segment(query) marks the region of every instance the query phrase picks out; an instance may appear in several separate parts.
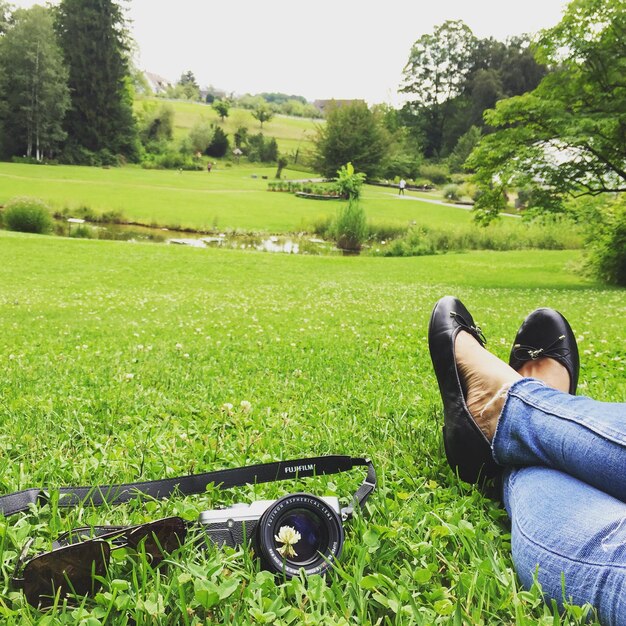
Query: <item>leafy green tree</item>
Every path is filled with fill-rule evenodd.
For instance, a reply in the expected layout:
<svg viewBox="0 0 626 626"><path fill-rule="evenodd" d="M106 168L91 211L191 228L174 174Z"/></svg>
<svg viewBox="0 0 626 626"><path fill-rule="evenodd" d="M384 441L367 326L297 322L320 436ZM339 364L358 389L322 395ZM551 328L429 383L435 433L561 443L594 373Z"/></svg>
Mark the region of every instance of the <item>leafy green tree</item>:
<svg viewBox="0 0 626 626"><path fill-rule="evenodd" d="M256 107L252 112L252 116L260 122L261 129L263 128L263 124L270 121L274 118L274 114L269 107L265 104Z"/></svg>
<svg viewBox="0 0 626 626"><path fill-rule="evenodd" d="M258 107L266 105L266 101L260 96L254 96L250 94L246 94L237 98L237 105L241 108L250 110L254 110Z"/></svg>
<svg viewBox="0 0 626 626"><path fill-rule="evenodd" d="M151 107L142 114L141 124L139 134L142 143L150 150L159 150L165 147L164 145L173 139L174 113L173 107L169 104L162 104L159 108Z"/></svg>
<svg viewBox="0 0 626 626"><path fill-rule="evenodd" d="M238 127L233 136L235 145L235 147L243 151L246 147L248 142L248 128L245 126Z"/></svg>
<svg viewBox="0 0 626 626"><path fill-rule="evenodd" d="M285 114L298 117L302 117L304 115L305 105L306 104L297 99L290 99L281 104L281 112Z"/></svg>
<svg viewBox="0 0 626 626"><path fill-rule="evenodd" d="M273 136L267 140L262 133L261 133L248 137L248 159L252 162L260 161L263 162L276 162L278 158L278 148L276 140Z"/></svg>
<svg viewBox="0 0 626 626"><path fill-rule="evenodd" d="M508 188L534 186L533 200L542 210L561 210L563 196L626 192L626 84L623 79L626 68L626 3L622 0L573 0L559 24L543 33L538 42L537 52L540 61L553 67L533 92L497 102L496 109L486 112L486 121L497 131L484 137L467 162L475 171L480 193L477 203L478 218L490 220L506 205L505 193Z"/></svg>
<svg viewBox="0 0 626 626"><path fill-rule="evenodd" d="M422 145L426 157L444 157L452 151L461 136L473 126L485 129L484 110L493 107L499 99L523 93L536 87L546 72L546 67L535 60L527 37L515 37L503 43L492 38L477 39L462 21L449 21L435 28L433 33L422 36L413 46L409 60L404 70L403 91L409 94L411 98L402 111L402 116L416 142Z"/></svg>
<svg viewBox="0 0 626 626"><path fill-rule="evenodd" d="M288 160L286 156L279 156L279 157L277 161L277 170L275 176L276 179L280 179L282 174L283 169L288 166Z"/></svg>
<svg viewBox="0 0 626 626"><path fill-rule="evenodd" d="M178 90L177 88L178 97L190 100L200 100L200 90L194 74L192 71L188 70L182 74L177 84Z"/></svg>
<svg viewBox="0 0 626 626"><path fill-rule="evenodd" d="M189 146L194 153L205 153L205 152L213 140L215 132L214 126L203 120L196 122L189 132Z"/></svg>
<svg viewBox="0 0 626 626"><path fill-rule="evenodd" d="M62 54L55 40L52 17L49 9L36 5L27 10L17 10L14 15L14 24L0 41L0 72L4 78L3 82L5 91L4 150L9 154L21 154L41 160L45 154L49 155L65 138L62 122L69 104L68 73L63 63Z"/></svg>
<svg viewBox="0 0 626 626"><path fill-rule="evenodd" d="M68 134L70 144L66 153L71 160L83 160L85 150L92 152L105 152L135 160L139 157L136 121L133 117L128 55L129 46L123 13L119 5L112 0L61 0L56 13L56 31L69 73L71 104L65 119L64 128Z"/></svg>
<svg viewBox="0 0 626 626"><path fill-rule="evenodd" d="M5 97L6 91L6 76L4 72L0 71L0 154L4 153L4 147L5 141L3 127L3 123L7 108ZM10 23L10 5L4 0L0 0L0 42L3 35L8 31ZM0 56L2 53L1 48L0 50Z"/></svg>
<svg viewBox="0 0 626 626"><path fill-rule="evenodd" d="M296 101L302 104L307 104L306 98L302 96L294 95L289 95L284 93L278 92L264 92L259 94L266 102L274 104L281 105L286 103L290 101Z"/></svg>
<svg viewBox="0 0 626 626"><path fill-rule="evenodd" d="M228 101L222 100L215 100L212 105L213 108L217 113L220 117L222 122L224 122L226 117L229 115L230 105Z"/></svg>
<svg viewBox="0 0 626 626"><path fill-rule="evenodd" d="M11 19L11 8L8 2L4 0L0 0L0 36L4 34L8 31L10 25Z"/></svg>
<svg viewBox="0 0 626 626"><path fill-rule="evenodd" d="M403 71L403 84L400 90L411 97L407 110L417 117L424 143L424 152L427 157L439 156L442 148L445 125L453 114L453 100L462 93L472 68L473 53L476 39L469 27L460 20L446 22L435 28L432 34L425 34L414 43L407 63Z"/></svg>
<svg viewBox="0 0 626 626"><path fill-rule="evenodd" d="M315 140L316 147L315 162L316 170L330 179L345 163L351 162L357 170L371 177L376 175L389 149L389 137L380 120L367 106L364 102L355 102L344 106L331 108L327 115L326 125L319 126Z"/></svg>

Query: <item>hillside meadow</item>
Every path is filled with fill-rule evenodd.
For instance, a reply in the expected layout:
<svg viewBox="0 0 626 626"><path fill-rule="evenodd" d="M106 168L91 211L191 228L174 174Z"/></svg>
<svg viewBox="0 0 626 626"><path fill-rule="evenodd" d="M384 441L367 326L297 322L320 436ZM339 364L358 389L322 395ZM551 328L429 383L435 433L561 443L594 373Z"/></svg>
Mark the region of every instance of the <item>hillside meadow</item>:
<svg viewBox="0 0 626 626"><path fill-rule="evenodd" d="M275 137L277 141L280 152L294 154L297 150L306 151L312 150L318 126L325 123L323 119L318 120L280 115L276 115L268 122L264 122L262 129L258 120L254 118L250 110L239 108L231 108L228 116L223 122L211 105L203 103L177 100L168 100L157 98L139 97L134 100L134 109L136 114L140 115L145 111L149 111L164 105L172 107L174 111L174 140L182 139L197 122L204 121L218 125L229 135L232 148L232 136L237 129L243 126L247 127L250 135L261 132L267 137Z"/></svg>
<svg viewBox="0 0 626 626"><path fill-rule="evenodd" d="M40 613L7 585L15 559L27 537L36 536L35 551L49 549L51 539L76 525L109 523L132 524L178 514L191 521L204 509L233 502L275 497L298 490L349 497L362 478L359 474L264 485L165 501L138 501L114 507L59 510L53 502L0 522L0 614L3 624L167 625L219 623L296 625L379 624L582 624L589 611L572 607L560 618L542 603L539 589L520 590L511 565L508 521L498 505L455 477L444 462L441 437L441 405L426 343L428 317L435 301L444 294L457 294L473 312L495 353L504 358L522 318L536 306L554 306L567 316L579 340L582 360L580 392L610 400L625 399L626 304L623 290L611 290L586 280L579 271L581 254L574 251L475 252L405 259L312 257L23 235L0 231L0 481L3 493L29 487L116 482L153 479L307 455L334 453L372 456L380 481L365 513L348 523L341 564L328 579L274 581L244 549L199 549L188 543L169 557L167 568L151 569L141 555L119 554L98 595Z"/></svg>

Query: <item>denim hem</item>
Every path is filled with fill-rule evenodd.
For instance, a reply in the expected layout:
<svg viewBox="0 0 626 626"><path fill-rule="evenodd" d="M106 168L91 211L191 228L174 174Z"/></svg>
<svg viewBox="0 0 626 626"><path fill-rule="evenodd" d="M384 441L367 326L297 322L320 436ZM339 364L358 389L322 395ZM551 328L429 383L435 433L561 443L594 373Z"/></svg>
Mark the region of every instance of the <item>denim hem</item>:
<svg viewBox="0 0 626 626"><path fill-rule="evenodd" d="M492 457L497 464L502 466L506 464L499 461L497 456L496 449L498 434L505 426L501 426L507 417L507 408L510 403L510 399L519 386L525 387L530 383L539 385L544 387L548 386L544 382L534 378L527 377L514 382L508 389L506 398L499 417L491 444Z"/></svg>

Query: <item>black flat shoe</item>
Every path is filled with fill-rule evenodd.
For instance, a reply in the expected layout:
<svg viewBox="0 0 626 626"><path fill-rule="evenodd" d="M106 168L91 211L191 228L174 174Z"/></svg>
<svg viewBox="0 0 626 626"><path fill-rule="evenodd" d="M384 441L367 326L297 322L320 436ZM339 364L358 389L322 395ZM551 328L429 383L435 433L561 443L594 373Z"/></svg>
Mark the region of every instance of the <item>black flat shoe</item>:
<svg viewBox="0 0 626 626"><path fill-rule="evenodd" d="M485 478L491 478L499 474L501 469L493 460L490 442L474 421L466 405L466 390L458 372L455 357L455 339L460 330L465 330L475 337L482 346L486 343L484 336L463 304L455 297L447 296L438 301L431 314L428 337L430 353L443 402L444 412L443 438L446 455L449 464L458 474L461 479L467 482L476 483Z"/></svg>
<svg viewBox="0 0 626 626"><path fill-rule="evenodd" d="M570 377L570 394L575 395L579 376L579 355L576 339L568 322L558 311L548 308L539 308L532 312L523 322L515 338L508 364L517 371L528 361L546 357L555 359L567 369Z"/></svg>

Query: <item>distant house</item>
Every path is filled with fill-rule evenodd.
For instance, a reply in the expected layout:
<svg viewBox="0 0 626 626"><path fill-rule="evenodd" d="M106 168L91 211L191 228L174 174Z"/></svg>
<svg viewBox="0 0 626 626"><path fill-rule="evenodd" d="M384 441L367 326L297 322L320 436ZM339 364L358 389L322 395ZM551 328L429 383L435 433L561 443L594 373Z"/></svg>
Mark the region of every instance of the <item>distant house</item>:
<svg viewBox="0 0 626 626"><path fill-rule="evenodd" d="M315 100L313 104L322 114L326 114L330 109L337 107L342 107L350 105L357 103L365 103L365 101L361 99L327 99L325 100Z"/></svg>
<svg viewBox="0 0 626 626"><path fill-rule="evenodd" d="M156 94L164 93L169 88L173 86L173 83L165 78L153 73L145 71L144 75L149 86L153 93Z"/></svg>

